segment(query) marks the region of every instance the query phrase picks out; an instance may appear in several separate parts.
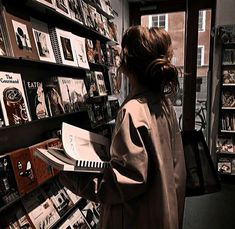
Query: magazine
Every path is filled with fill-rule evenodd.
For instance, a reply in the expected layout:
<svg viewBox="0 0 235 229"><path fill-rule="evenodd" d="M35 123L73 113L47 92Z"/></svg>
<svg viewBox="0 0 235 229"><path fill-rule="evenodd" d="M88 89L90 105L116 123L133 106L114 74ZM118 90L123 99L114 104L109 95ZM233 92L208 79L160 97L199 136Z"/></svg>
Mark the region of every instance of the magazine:
<svg viewBox="0 0 235 229"><path fill-rule="evenodd" d="M72 125L66 123L62 123L62 137L63 149L59 149L54 147L49 147L48 149L44 149L38 148L34 155L39 157L43 160L51 165L51 166L61 170L67 171L90 172L103 172L105 168L109 166L108 158L108 154L110 142L109 139L103 136Z"/></svg>

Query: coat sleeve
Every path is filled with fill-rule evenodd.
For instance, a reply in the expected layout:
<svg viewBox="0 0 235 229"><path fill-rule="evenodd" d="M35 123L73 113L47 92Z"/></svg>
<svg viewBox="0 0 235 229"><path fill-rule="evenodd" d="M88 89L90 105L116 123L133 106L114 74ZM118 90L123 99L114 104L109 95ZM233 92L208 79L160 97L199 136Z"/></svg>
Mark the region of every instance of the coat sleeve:
<svg viewBox="0 0 235 229"><path fill-rule="evenodd" d="M149 163L148 156L145 145L149 135L149 130L146 124L134 119L131 114L123 110L118 117L112 140L110 151L111 159L111 167L105 171L104 175L88 174L73 172L62 172L60 176L61 182L75 193L83 197L97 202L113 204L127 201L140 195L146 190L147 186L148 165Z"/></svg>

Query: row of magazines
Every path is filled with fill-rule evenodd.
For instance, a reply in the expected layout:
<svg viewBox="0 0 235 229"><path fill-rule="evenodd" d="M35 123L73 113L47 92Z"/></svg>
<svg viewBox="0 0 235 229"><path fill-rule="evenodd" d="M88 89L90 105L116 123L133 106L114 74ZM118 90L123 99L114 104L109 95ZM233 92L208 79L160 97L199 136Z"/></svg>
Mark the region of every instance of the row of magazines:
<svg viewBox="0 0 235 229"><path fill-rule="evenodd" d="M1 126L23 124L33 120L43 119L50 117L55 117L59 115L87 110L90 118L91 124L98 124L115 118L117 111L119 108L119 102L116 96L107 96L107 91L104 78L103 73L98 71L87 71L86 74L85 79L59 76L48 77L44 80L22 79L21 74L20 73L6 72L0 72L0 112ZM111 89L113 93L117 93L115 68L109 75ZM100 97L98 96L106 98L98 102L88 102L89 98L96 97Z"/></svg>
<svg viewBox="0 0 235 229"><path fill-rule="evenodd" d="M8 11L6 7L2 11L3 20L0 20L0 55L4 55L44 61L51 62L89 69L89 62L94 63L98 63L108 65L115 65L116 55L119 55L117 49L112 47L106 43L101 42L95 38L91 39L76 35L69 31L60 28L53 25L49 25L42 21L32 17L27 17L27 12L22 13L22 17L18 16L18 12L14 15L12 11Z"/></svg>

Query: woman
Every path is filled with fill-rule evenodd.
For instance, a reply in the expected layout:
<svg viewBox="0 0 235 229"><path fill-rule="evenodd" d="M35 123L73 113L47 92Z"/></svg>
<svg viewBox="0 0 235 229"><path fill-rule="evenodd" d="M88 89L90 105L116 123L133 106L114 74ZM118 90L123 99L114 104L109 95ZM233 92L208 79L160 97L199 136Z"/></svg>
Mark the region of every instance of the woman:
<svg viewBox="0 0 235 229"><path fill-rule="evenodd" d="M131 92L122 105L118 113L110 150L111 167L101 176L85 174L64 172L61 176L61 181L74 192L88 199L102 203L102 213L100 221L100 229L149 229L156 228L173 229L182 228L186 174L181 137L175 113L172 105L167 97L177 91L179 85L177 69L170 62L172 55L171 38L165 30L157 28L150 29L139 26L129 27L122 39L122 53L120 71L124 73L129 79L131 87Z"/></svg>

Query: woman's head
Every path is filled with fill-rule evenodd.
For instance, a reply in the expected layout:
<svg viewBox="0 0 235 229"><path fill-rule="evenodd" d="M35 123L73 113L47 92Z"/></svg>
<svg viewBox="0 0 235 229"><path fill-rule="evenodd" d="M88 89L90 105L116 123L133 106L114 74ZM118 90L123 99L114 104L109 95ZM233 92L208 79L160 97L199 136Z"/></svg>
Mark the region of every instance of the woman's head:
<svg viewBox="0 0 235 229"><path fill-rule="evenodd" d="M125 33L122 40L122 51L121 60L120 71L127 75L134 77L137 82L151 90L161 94L162 95L175 93L177 90L179 85L178 80L178 72L175 66L170 63L173 54L170 35L164 30L157 27L153 27L149 29L147 27L137 26L131 26Z"/></svg>

